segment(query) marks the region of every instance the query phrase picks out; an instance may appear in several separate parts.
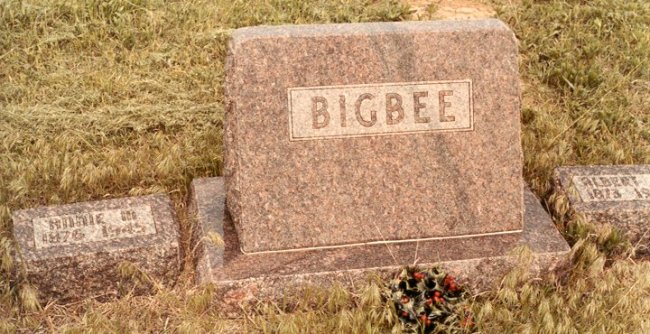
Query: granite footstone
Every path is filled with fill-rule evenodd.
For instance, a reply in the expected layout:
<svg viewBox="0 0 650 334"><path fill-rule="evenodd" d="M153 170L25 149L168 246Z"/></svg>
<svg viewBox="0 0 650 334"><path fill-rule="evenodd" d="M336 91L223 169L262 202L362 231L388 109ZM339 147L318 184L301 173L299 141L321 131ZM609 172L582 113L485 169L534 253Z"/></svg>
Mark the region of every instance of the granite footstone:
<svg viewBox="0 0 650 334"><path fill-rule="evenodd" d="M476 292L492 289L502 276L518 264L517 248L524 245L531 251L533 259L530 265L531 275L542 275L560 265L570 249L535 196L527 189L525 195L525 210L523 234L490 235L471 238L443 239L382 243L372 243L343 247L256 254L249 254L242 252L235 227L223 204L225 197L222 177L194 180L190 202L192 207L202 207L202 213L197 216L195 227L200 242L196 244L198 261L196 277L198 284L214 283L220 288L222 301L228 305L236 305L243 302L270 299L278 300L292 293L295 289L313 286L330 286L336 282L345 286L362 285L370 276L377 275L387 278L394 274L401 266L415 263L425 266L438 264L452 272ZM224 243L216 244L209 241L213 238L207 234L218 230Z"/></svg>
<svg viewBox="0 0 650 334"><path fill-rule="evenodd" d="M610 224L625 234L637 247L640 253L650 253L650 165L597 165L592 166L575 166L559 167L555 170L554 177L555 191L566 196L572 210L583 215L595 223Z"/></svg>
<svg viewBox="0 0 650 334"><path fill-rule="evenodd" d="M18 248L15 259L24 269L24 274L28 281L37 288L42 301L58 300L62 302L78 300L88 297L108 299L119 295L121 288L133 289L125 292L142 293L147 289L136 285L130 286L119 273L119 267L127 261L156 282L168 286L174 285L180 269L179 228L170 199L165 195L159 194L139 197L133 197L35 208L17 211L12 214L14 235Z"/></svg>
<svg viewBox="0 0 650 334"><path fill-rule="evenodd" d="M226 202L244 252L256 253L362 244L389 239L393 241L436 238L469 239L486 235L512 234L501 242L518 240L523 224L523 203L522 154L520 136L520 97L516 41L513 33L501 20L487 20L311 25L242 28L233 32L226 64L226 108L224 128Z"/></svg>

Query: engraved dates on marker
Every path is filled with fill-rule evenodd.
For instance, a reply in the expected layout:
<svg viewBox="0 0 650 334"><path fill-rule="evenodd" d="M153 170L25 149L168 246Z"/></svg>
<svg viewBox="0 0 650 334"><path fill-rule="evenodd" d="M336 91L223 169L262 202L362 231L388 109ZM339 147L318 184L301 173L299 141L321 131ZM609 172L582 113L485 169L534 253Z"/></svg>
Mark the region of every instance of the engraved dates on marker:
<svg viewBox="0 0 650 334"><path fill-rule="evenodd" d="M326 138L335 138L422 132L473 131L472 88L470 80L454 81L397 83L340 86L288 88L290 124L290 140L308 140Z"/></svg>
<svg viewBox="0 0 650 334"><path fill-rule="evenodd" d="M41 218L37 218L33 220L35 248L40 249L55 246L84 243L97 241L118 239L128 237L148 235L157 233L150 206L142 205L121 209L113 209Z"/></svg>
<svg viewBox="0 0 650 334"><path fill-rule="evenodd" d="M650 174L639 174L637 175L592 175L574 176L572 180L583 201L587 202L612 201L650 200Z"/></svg>

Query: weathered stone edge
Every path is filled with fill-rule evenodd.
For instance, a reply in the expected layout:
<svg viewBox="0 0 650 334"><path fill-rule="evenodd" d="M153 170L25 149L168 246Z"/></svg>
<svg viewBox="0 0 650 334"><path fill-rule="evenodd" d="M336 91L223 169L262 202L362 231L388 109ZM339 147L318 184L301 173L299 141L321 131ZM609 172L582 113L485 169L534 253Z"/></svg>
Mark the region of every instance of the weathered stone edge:
<svg viewBox="0 0 650 334"><path fill-rule="evenodd" d="M396 34L426 32L463 32L489 30L500 30L510 33L514 38L514 34L505 23L497 19L489 18L488 19L462 20L407 21L397 22L342 23L336 24L313 24L291 25L278 25L274 26L264 25L249 27L244 27L234 30L231 36L232 46L236 47L242 43L261 38L294 37L330 37L362 35L373 35Z"/></svg>
<svg viewBox="0 0 650 334"><path fill-rule="evenodd" d="M209 234L213 233L217 236L222 237L224 233L223 228L223 213L225 209L224 192L224 183L219 183L215 184L210 182L210 178L194 179L191 183L188 204L189 215L192 222L191 243L196 270L195 275L195 282L213 281L212 271L207 269L216 266L223 266L224 248L208 238ZM202 201L202 199L211 199L215 202ZM207 277L202 276L206 273L209 273ZM200 197L199 193L205 195Z"/></svg>

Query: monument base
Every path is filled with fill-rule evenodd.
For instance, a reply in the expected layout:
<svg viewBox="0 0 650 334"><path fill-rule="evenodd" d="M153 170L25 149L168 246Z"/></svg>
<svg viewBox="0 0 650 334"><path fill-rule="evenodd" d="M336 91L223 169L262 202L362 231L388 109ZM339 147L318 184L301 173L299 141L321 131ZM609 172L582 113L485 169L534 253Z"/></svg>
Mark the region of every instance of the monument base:
<svg viewBox="0 0 650 334"><path fill-rule="evenodd" d="M214 283L220 288L220 295L226 304L234 304L261 299L277 300L296 291L297 287L314 286L323 287L338 282L346 286L358 286L364 283L371 274L386 278L393 276L401 266L416 264L422 266L439 265L456 277L460 283L467 285L474 292L483 291L494 286L500 278L518 264L518 258L514 251L517 246L527 246L532 254L531 275L539 275L553 269L561 262L570 249L533 193L528 188L525 192L524 232L519 233L461 238L350 246L336 248L301 250L297 251L249 254L242 253L234 226L224 209L225 196L222 177L193 179L189 208L195 217L194 240L197 261L196 278L197 284ZM364 228L374 228L370 223Z"/></svg>

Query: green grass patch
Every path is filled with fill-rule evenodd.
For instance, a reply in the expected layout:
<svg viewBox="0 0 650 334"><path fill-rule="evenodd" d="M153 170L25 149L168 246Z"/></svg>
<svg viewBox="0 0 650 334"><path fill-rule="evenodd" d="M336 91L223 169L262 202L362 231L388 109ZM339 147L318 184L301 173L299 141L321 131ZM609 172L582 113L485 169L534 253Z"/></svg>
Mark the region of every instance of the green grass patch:
<svg viewBox="0 0 650 334"><path fill-rule="evenodd" d="M647 1L599 0L595 1L553 1L543 2L527 1L514 5L504 2L497 7L499 17L510 25L520 41L519 47L521 56L520 70L524 83L522 118L524 126L523 135L526 179L539 194L546 190L553 168L560 165L597 164L650 164L650 66L650 36L647 32L650 27L650 5Z"/></svg>

